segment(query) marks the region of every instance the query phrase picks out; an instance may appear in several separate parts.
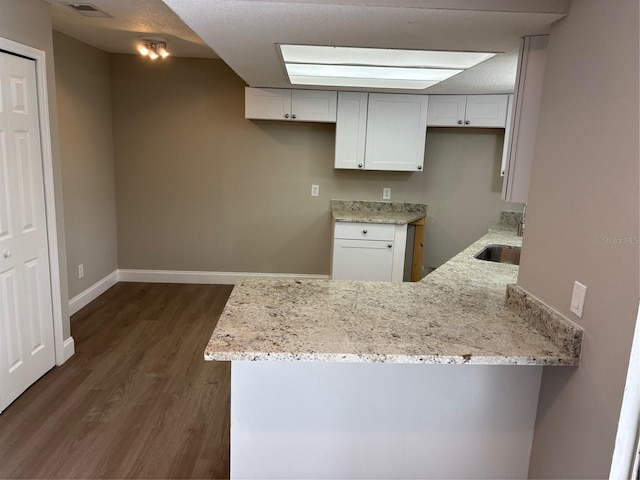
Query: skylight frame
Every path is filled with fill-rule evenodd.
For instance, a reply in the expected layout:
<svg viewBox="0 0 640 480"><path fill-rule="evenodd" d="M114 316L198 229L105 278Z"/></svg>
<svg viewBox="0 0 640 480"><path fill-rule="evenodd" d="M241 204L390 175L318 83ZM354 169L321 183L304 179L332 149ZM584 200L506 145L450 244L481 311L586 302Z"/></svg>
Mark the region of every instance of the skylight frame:
<svg viewBox="0 0 640 480"><path fill-rule="evenodd" d="M307 85L367 88L390 88L423 90L494 57L499 52L477 52L399 49L310 45L276 44L283 63L284 70L291 85ZM367 72L368 68L379 69L380 74L373 75ZM432 77L440 79L434 83L427 75L432 71ZM301 68L306 71L304 75L290 73L293 71L299 72ZM334 76L328 74L333 66L336 72ZM363 72L362 77L353 74L359 70ZM397 74L395 81L393 77L394 68ZM314 69L321 74L311 73ZM461 62L454 62L456 56ZM340 74L348 70L348 75Z"/></svg>

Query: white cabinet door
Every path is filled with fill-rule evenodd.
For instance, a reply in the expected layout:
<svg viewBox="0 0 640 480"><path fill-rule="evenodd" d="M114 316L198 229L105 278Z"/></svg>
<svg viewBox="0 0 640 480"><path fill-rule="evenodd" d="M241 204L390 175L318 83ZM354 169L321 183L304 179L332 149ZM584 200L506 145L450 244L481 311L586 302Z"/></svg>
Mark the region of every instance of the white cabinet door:
<svg viewBox="0 0 640 480"><path fill-rule="evenodd" d="M245 118L250 119L275 120L286 120L290 118L291 112L291 90L285 89L270 89L245 87Z"/></svg>
<svg viewBox="0 0 640 480"><path fill-rule="evenodd" d="M35 67L35 61L0 52L0 412L41 376L54 366L55 360L51 285L40 134Z"/></svg>
<svg viewBox="0 0 640 480"><path fill-rule="evenodd" d="M365 144L367 125L368 93L358 92L338 92L338 99L336 133L335 160L334 167L338 169L363 169L365 158Z"/></svg>
<svg viewBox="0 0 640 480"><path fill-rule="evenodd" d="M376 240L364 240L334 239L333 256L332 279L343 280L392 281L392 274L394 251L393 242Z"/></svg>
<svg viewBox="0 0 640 480"><path fill-rule="evenodd" d="M409 171L421 171L423 167L425 149L428 96L423 95L378 94L370 93L369 97L365 154L365 169L376 170Z"/></svg>
<svg viewBox="0 0 640 480"><path fill-rule="evenodd" d="M333 91L274 89L245 87L245 119L321 122L336 123L337 92Z"/></svg>
<svg viewBox="0 0 640 480"><path fill-rule="evenodd" d="M473 127L498 128L504 128L505 124L508 105L508 95L468 95L466 102L465 125Z"/></svg>
<svg viewBox="0 0 640 480"><path fill-rule="evenodd" d="M506 166L508 161L509 145L509 141L511 137L511 133L513 113L513 95L508 95L508 105L505 126L503 149L501 164L501 171L500 175L504 177L506 170Z"/></svg>
<svg viewBox="0 0 640 480"><path fill-rule="evenodd" d="M548 42L548 35L524 37L521 47L516 83L516 89L513 100L513 114L511 122L511 130L508 145L508 155L503 183L502 198L507 201L523 203L527 202L539 113L546 60L546 50Z"/></svg>
<svg viewBox="0 0 640 480"><path fill-rule="evenodd" d="M508 95L431 95L429 100L427 125L437 127L457 127L464 126L469 127L504 128L505 124L508 102Z"/></svg>
<svg viewBox="0 0 640 480"><path fill-rule="evenodd" d="M437 127L460 126L464 126L465 113L467 98L465 95L432 95L429 99L427 125Z"/></svg>
<svg viewBox="0 0 640 480"><path fill-rule="evenodd" d="M291 119L301 121L336 123L337 97L337 92L333 91L305 90L291 90Z"/></svg>

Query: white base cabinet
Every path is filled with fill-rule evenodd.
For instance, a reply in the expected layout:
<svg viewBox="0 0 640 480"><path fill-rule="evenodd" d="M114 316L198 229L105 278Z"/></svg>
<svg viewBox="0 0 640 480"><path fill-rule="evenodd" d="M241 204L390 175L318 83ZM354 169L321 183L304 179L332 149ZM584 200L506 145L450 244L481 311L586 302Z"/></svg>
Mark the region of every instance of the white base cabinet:
<svg viewBox="0 0 640 480"><path fill-rule="evenodd" d="M230 475L232 479L276 478L281 479L326 479L527 478L542 370L541 366L458 365L414 365L410 364L274 361L233 361L231 365L231 396Z"/></svg>
<svg viewBox="0 0 640 480"><path fill-rule="evenodd" d="M353 280L403 282L404 263L407 229L407 225L334 222L334 231L332 247L332 280Z"/></svg>
<svg viewBox="0 0 640 480"><path fill-rule="evenodd" d="M335 169L385 170L394 171L421 171L423 167L426 135L428 96L422 95L386 94L353 92L339 92L336 132Z"/></svg>

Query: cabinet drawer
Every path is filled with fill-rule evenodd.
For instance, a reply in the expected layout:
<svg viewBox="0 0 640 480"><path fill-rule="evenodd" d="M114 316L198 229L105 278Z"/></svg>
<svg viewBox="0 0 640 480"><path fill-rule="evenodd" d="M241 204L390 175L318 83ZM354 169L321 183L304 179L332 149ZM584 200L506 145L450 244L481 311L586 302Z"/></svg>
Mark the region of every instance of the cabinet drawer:
<svg viewBox="0 0 640 480"><path fill-rule="evenodd" d="M369 240L380 240L393 241L395 233L395 224L361 223L335 222L334 237L335 238Z"/></svg>

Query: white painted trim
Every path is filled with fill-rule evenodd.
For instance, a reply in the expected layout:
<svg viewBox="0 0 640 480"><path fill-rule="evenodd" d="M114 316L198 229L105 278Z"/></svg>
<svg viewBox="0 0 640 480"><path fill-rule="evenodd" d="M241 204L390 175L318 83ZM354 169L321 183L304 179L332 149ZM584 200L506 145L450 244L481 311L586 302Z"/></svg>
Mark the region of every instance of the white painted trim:
<svg viewBox="0 0 640 480"><path fill-rule="evenodd" d="M111 273L71 299L69 302L69 307L70 315L72 315L94 300L117 283L119 278L119 271L117 269Z"/></svg>
<svg viewBox="0 0 640 480"><path fill-rule="evenodd" d="M399 224L395 226L394 237L394 245L391 281L395 282L403 282L406 251L407 234L408 224Z"/></svg>
<svg viewBox="0 0 640 480"><path fill-rule="evenodd" d="M150 270L120 269L118 275L118 280L125 282L173 283L194 284L223 284L234 285L239 279L248 277L255 278L277 278L300 279L329 279L329 275L299 274L261 273L241 272L224 272L190 271Z"/></svg>
<svg viewBox="0 0 640 480"><path fill-rule="evenodd" d="M0 49L17 54L35 60L36 75L42 154L48 240L54 333L54 344L56 365L61 365L66 361L64 345L63 318L63 311L60 280L60 267L58 253L57 218L56 216L53 165L47 83L46 56L44 51L4 38L0 37Z"/></svg>
<svg viewBox="0 0 640 480"><path fill-rule="evenodd" d="M65 340L63 345L64 351L64 360L65 362L74 355L75 351L75 345L73 337L70 337Z"/></svg>
<svg viewBox="0 0 640 480"><path fill-rule="evenodd" d="M633 478L637 478L640 446L640 306L639 308L633 340L623 399L609 478L613 480Z"/></svg>

